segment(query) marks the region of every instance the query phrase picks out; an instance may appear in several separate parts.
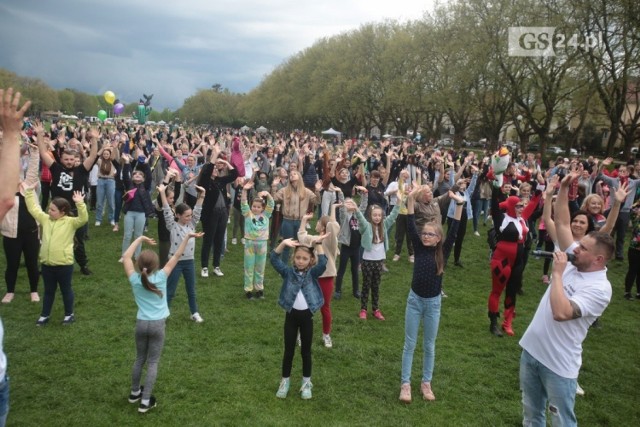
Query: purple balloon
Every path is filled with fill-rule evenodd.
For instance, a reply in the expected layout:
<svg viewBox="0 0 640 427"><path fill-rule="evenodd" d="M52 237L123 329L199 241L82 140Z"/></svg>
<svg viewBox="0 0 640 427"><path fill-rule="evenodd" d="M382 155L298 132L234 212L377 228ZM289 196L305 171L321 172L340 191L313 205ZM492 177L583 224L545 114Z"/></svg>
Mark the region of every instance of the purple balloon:
<svg viewBox="0 0 640 427"><path fill-rule="evenodd" d="M123 113L125 108L125 106L121 103L116 103L113 108L114 114L119 115Z"/></svg>

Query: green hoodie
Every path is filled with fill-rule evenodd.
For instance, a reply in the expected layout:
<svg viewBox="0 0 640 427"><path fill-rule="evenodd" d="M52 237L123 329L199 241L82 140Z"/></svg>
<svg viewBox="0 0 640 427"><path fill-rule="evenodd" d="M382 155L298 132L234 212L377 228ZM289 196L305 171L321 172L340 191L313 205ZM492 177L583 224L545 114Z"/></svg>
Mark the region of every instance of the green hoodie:
<svg viewBox="0 0 640 427"><path fill-rule="evenodd" d="M41 245L39 257L41 263L48 266L62 266L74 264L74 253L73 251L75 231L88 222L88 214L86 206L84 202L75 203L78 210L78 217L74 217L66 215L56 220L52 220L48 214L42 211L37 200L33 190L27 190L25 196L27 209L34 218L42 227Z"/></svg>

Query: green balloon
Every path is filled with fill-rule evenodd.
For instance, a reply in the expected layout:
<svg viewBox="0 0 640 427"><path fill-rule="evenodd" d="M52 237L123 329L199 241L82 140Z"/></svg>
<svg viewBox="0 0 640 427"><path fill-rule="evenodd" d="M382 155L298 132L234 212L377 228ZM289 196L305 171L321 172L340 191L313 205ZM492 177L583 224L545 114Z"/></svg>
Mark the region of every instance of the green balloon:
<svg viewBox="0 0 640 427"><path fill-rule="evenodd" d="M97 117L102 121L104 121L107 117L107 112L104 110L99 110L97 114Z"/></svg>

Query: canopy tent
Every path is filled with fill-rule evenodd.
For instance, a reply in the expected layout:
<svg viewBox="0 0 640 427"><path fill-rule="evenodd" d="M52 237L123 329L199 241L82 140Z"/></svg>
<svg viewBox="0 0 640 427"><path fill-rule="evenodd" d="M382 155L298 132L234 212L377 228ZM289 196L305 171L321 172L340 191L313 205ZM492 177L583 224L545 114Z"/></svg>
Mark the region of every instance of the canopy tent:
<svg viewBox="0 0 640 427"><path fill-rule="evenodd" d="M326 134L330 135L339 136L341 135L341 132L337 131L332 128L327 129L329 130L322 131L322 134Z"/></svg>
<svg viewBox="0 0 640 427"><path fill-rule="evenodd" d="M243 126L239 129L243 132L246 132L250 130L250 127L246 125Z"/></svg>
<svg viewBox="0 0 640 427"><path fill-rule="evenodd" d="M381 138L392 138L393 136L394 135L386 134L381 136L383 137Z"/></svg>
<svg viewBox="0 0 640 427"><path fill-rule="evenodd" d="M261 126L256 129L256 132L260 133L264 133L268 132L268 129L263 126Z"/></svg>

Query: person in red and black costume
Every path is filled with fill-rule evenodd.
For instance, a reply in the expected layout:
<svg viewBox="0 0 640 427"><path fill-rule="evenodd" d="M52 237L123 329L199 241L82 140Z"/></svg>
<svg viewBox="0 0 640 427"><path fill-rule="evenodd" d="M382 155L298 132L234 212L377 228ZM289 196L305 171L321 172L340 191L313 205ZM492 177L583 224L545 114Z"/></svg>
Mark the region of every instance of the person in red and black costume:
<svg viewBox="0 0 640 427"><path fill-rule="evenodd" d="M499 338L503 335L498 325L500 297L506 286L504 318L502 328L508 335L513 336L512 321L515 315L516 295L522 284L522 278L524 267L524 243L528 232L527 221L536 208L541 194L538 190L529 203L525 206L518 196L510 196L500 203L500 198L504 196L500 189L493 187L491 211L498 238L498 243L492 255L490 263L492 279L492 288L488 301L488 307L490 322L490 332Z"/></svg>

